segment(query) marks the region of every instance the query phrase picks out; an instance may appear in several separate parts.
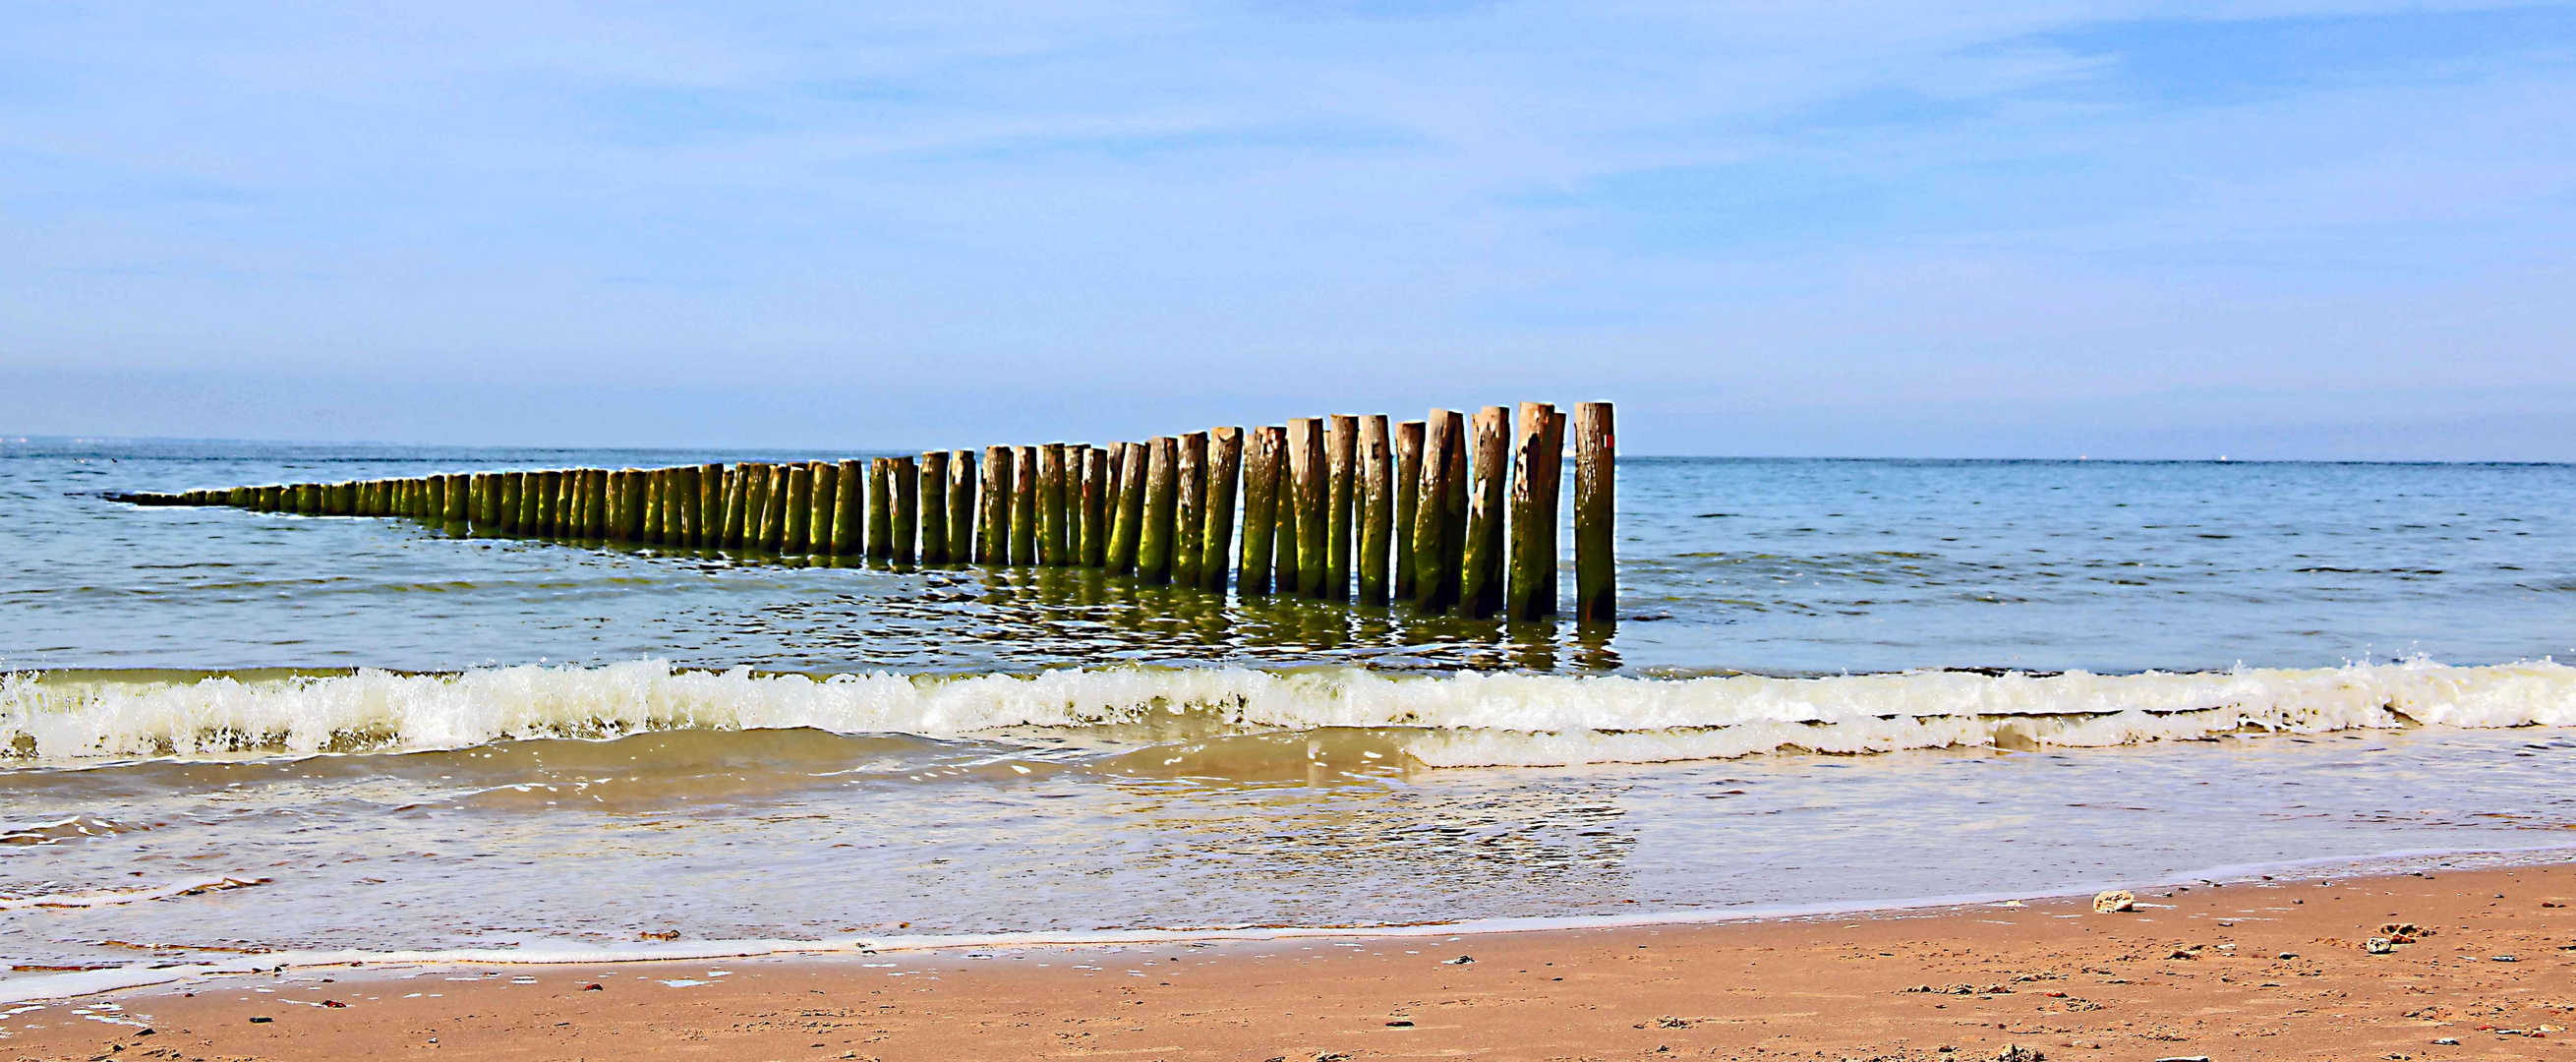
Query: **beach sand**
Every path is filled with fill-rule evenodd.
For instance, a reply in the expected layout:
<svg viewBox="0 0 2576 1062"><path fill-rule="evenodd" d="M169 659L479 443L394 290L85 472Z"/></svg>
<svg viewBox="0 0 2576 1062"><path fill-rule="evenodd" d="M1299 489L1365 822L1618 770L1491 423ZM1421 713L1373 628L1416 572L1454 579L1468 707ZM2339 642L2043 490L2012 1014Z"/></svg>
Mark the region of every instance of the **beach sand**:
<svg viewBox="0 0 2576 1062"><path fill-rule="evenodd" d="M701 1057L731 1060L1029 1058L1308 1060L1467 1056L1496 1059L1769 1058L1987 1060L2017 1049L2054 1059L2575 1059L2576 909L2575 866L2332 880L2262 881L2140 891L2137 912L2094 914L2088 897L1827 920L1379 939L1081 948L589 966L323 969L226 978L50 1005L0 1021L0 1058L39 1059L595 1059ZM2375 956L2363 944L2387 923L2412 923L2433 933ZM82 1007L151 1028L107 1024L71 1013Z"/></svg>

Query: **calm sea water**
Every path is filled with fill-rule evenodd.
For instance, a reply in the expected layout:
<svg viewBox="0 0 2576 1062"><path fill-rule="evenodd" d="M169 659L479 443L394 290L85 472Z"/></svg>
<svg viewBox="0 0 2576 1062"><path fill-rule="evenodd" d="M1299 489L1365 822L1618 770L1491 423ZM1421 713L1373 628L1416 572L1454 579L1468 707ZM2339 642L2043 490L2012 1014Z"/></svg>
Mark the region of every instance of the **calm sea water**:
<svg viewBox="0 0 2576 1062"><path fill-rule="evenodd" d="M718 554L453 537L406 521L123 507L98 493L493 469L865 455L546 451L39 441L0 444L0 865L0 950L30 965L123 965L277 948L642 947L641 941L1451 919L1725 909L2164 880L2230 867L2576 843L2576 671L2552 660L2576 651L2576 466L1626 459L1620 478L1621 623L1614 629L1449 620L1133 586L1092 573L792 566ZM179 887L228 878L257 884L171 897Z"/></svg>

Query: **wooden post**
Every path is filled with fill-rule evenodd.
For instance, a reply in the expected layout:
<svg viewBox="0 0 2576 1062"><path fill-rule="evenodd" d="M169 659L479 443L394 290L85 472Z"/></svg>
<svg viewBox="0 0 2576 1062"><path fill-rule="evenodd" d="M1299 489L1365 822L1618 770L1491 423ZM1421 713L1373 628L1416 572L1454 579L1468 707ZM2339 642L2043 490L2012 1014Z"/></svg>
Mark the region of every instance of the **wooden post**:
<svg viewBox="0 0 2576 1062"><path fill-rule="evenodd" d="M1264 426L1252 428L1246 451L1242 481L1243 505L1243 538L1238 567L1238 590L1244 596L1272 593L1272 554L1278 518L1279 480L1285 452L1285 427Z"/></svg>
<svg viewBox="0 0 2576 1062"><path fill-rule="evenodd" d="M912 456L903 456L890 459L889 468L893 491L893 563L910 566L916 562L919 529L921 525L919 505L920 470Z"/></svg>
<svg viewBox="0 0 2576 1062"><path fill-rule="evenodd" d="M627 490L631 468L606 471L604 492L605 498L601 537L612 542L627 539L627 522L629 509ZM506 497L506 478L504 484Z"/></svg>
<svg viewBox="0 0 2576 1062"><path fill-rule="evenodd" d="M973 562L976 537L978 471L975 452L966 448L951 451L949 467L948 526L945 564L964 565Z"/></svg>
<svg viewBox="0 0 2576 1062"><path fill-rule="evenodd" d="M1612 405L1606 402L1577 403L1573 416L1576 474L1574 536L1576 576L1576 614L1578 622L1611 623L1616 621L1615 524L1615 437Z"/></svg>
<svg viewBox="0 0 2576 1062"><path fill-rule="evenodd" d="M1010 564L1023 567L1037 565L1037 527L1039 515L1039 491L1038 448L1034 446L1012 447L1013 485L1009 546Z"/></svg>
<svg viewBox="0 0 2576 1062"><path fill-rule="evenodd" d="M1463 420L1458 412L1434 409L1427 418L1413 546L1415 562L1415 600L1423 613L1439 614L1455 603L1458 574L1450 561L1447 543L1455 536L1463 542L1463 533L1453 536L1449 528L1450 514L1447 499L1454 493L1463 495L1463 483L1454 491L1450 479L1454 469L1463 465Z"/></svg>
<svg viewBox="0 0 2576 1062"><path fill-rule="evenodd" d="M834 557L860 558L864 543L866 494L865 465L856 459L845 459L835 464L833 474L834 492L831 505L832 511L828 549Z"/></svg>
<svg viewBox="0 0 2576 1062"><path fill-rule="evenodd" d="M1107 453L1104 449L1086 445L1081 448L1080 480L1081 530L1080 562L1084 567L1099 568L1105 566L1110 535L1110 488Z"/></svg>
<svg viewBox="0 0 2576 1062"><path fill-rule="evenodd" d="M528 474L524 472L501 472L500 477L500 526L503 534L527 534L519 528L528 527ZM434 484L428 479L420 479L420 518L426 522L433 512L430 488Z"/></svg>
<svg viewBox="0 0 2576 1062"><path fill-rule="evenodd" d="M1393 529L1392 456L1388 417L1380 413L1361 419L1357 455L1359 465L1357 551L1358 603L1369 606L1383 606L1389 602L1389 551Z"/></svg>
<svg viewBox="0 0 2576 1062"><path fill-rule="evenodd" d="M671 469L664 467L648 471L648 508L646 541L659 545L675 545L678 540L679 524L676 511L676 481Z"/></svg>
<svg viewBox="0 0 2576 1062"><path fill-rule="evenodd" d="M1542 496L1546 509L1545 520L1552 540L1565 525L1562 519L1563 491L1563 462L1570 415L1566 410L1552 408L1548 429L1548 465L1552 470L1551 475L1560 487ZM1550 587L1560 587L1562 582L1559 572L1561 552L1552 546L1546 555L1547 566L1545 584ZM1552 593L1545 602L1545 614L1552 617L1559 613L1558 598Z"/></svg>
<svg viewBox="0 0 2576 1062"><path fill-rule="evenodd" d="M628 468L627 472L628 496L622 504L624 515L623 537L630 542L643 543L648 541L648 530L651 523L654 499L652 477L647 469Z"/></svg>
<svg viewBox="0 0 2576 1062"><path fill-rule="evenodd" d="M1280 456L1273 513L1272 594L1292 598L1301 594L1302 580L1299 563L1299 538L1297 514L1299 499L1295 478L1297 423L1292 419L1279 436Z"/></svg>
<svg viewBox="0 0 2576 1062"><path fill-rule="evenodd" d="M1106 562L1108 570L1114 574L1132 574L1137 570L1145 517L1144 448L1140 443L1123 442L1115 444L1120 449L1117 506Z"/></svg>
<svg viewBox="0 0 2576 1062"><path fill-rule="evenodd" d="M990 567L1008 566L1009 561L1008 543L1012 464L1009 448L1001 446L986 447L979 490L980 517L978 524L976 561Z"/></svg>
<svg viewBox="0 0 2576 1062"><path fill-rule="evenodd" d="M1325 433L1328 495L1326 565L1323 597L1328 600L1349 601L1353 571L1352 557L1356 510L1358 417L1351 415L1330 416Z"/></svg>
<svg viewBox="0 0 2576 1062"><path fill-rule="evenodd" d="M705 512L702 506L704 491L699 479L701 470L698 465L685 465L672 469L677 504L679 533L671 540L674 545L690 548L701 547L704 541Z"/></svg>
<svg viewBox="0 0 2576 1062"><path fill-rule="evenodd" d="M1545 499L1553 497L1559 485L1559 465L1552 461L1547 444L1554 408L1540 403L1519 403L1514 439L1510 513L1510 543L1504 613L1507 619L1524 621L1542 618L1550 613L1557 593L1550 561L1556 550L1555 526Z"/></svg>
<svg viewBox="0 0 2576 1062"><path fill-rule="evenodd" d="M1226 590L1233 556L1233 530L1243 458L1243 430L1239 427L1219 427L1211 430L1199 583L1202 589L1221 594Z"/></svg>
<svg viewBox="0 0 2576 1062"><path fill-rule="evenodd" d="M1192 432L1178 437L1175 471L1176 499L1170 577L1172 584L1196 588L1202 579L1201 563L1204 559L1207 449L1208 437L1205 432Z"/></svg>
<svg viewBox="0 0 2576 1062"><path fill-rule="evenodd" d="M688 541L688 503L696 494L688 475L694 471L694 466L658 468L654 473L659 484L659 493L655 499L656 516L662 523L657 539L662 545L684 548Z"/></svg>
<svg viewBox="0 0 2576 1062"><path fill-rule="evenodd" d="M894 555L896 530L893 506L892 463L890 458L871 458L869 465L867 513L867 558L889 562Z"/></svg>
<svg viewBox="0 0 2576 1062"><path fill-rule="evenodd" d="M1065 445L1060 442L1037 447L1037 483L1035 493L1037 508L1036 545L1037 563L1044 566L1068 566L1071 537L1067 525Z"/></svg>
<svg viewBox="0 0 2576 1062"><path fill-rule="evenodd" d="M275 512L279 509L282 490L279 486L262 486L257 489L257 499L256 508L262 512ZM410 481L404 480L406 487Z"/></svg>
<svg viewBox="0 0 2576 1062"><path fill-rule="evenodd" d="M536 474L539 490L537 521L537 537L554 537L556 530L556 510L560 502L561 488L561 474L559 470L545 470ZM453 493L453 486L451 482L449 493Z"/></svg>
<svg viewBox="0 0 2576 1062"><path fill-rule="evenodd" d="M696 503L699 508L698 534L691 544L704 549L715 549L723 547L727 469L723 463L711 462L698 465Z"/></svg>
<svg viewBox="0 0 2576 1062"><path fill-rule="evenodd" d="M767 553L782 553L785 538L787 505L792 486L791 467L784 465L770 465L765 468L761 527L762 537L758 547Z"/></svg>
<svg viewBox="0 0 2576 1062"><path fill-rule="evenodd" d="M946 563L948 554L947 534L950 526L948 488L947 454L943 451L927 451L920 456L918 492L920 512L920 530L918 548L919 564L938 565Z"/></svg>
<svg viewBox="0 0 2576 1062"><path fill-rule="evenodd" d="M1502 610L1505 595L1504 564L1511 411L1499 406L1488 406L1474 416L1471 429L1469 510L1461 572L1460 615L1478 618L1492 617Z"/></svg>
<svg viewBox="0 0 2576 1062"><path fill-rule="evenodd" d="M816 556L831 556L835 550L839 471L838 465L832 461L818 460L807 463L810 484L807 502L806 553Z"/></svg>
<svg viewBox="0 0 2576 1062"><path fill-rule="evenodd" d="M1136 561L1138 580L1154 585L1166 584L1170 580L1178 484L1177 467L1179 446L1177 438L1167 436L1154 439L1146 459L1144 494L1145 509Z"/></svg>
<svg viewBox="0 0 2576 1062"><path fill-rule="evenodd" d="M1289 428L1289 460L1294 489L1298 577L1298 596L1313 599L1325 599L1329 568L1329 470L1323 417L1292 419Z"/></svg>
<svg viewBox="0 0 2576 1062"><path fill-rule="evenodd" d="M785 527L778 551L783 555L801 555L808 552L811 539L811 521L813 509L813 470L810 464L800 463L786 467L788 482L784 512Z"/></svg>
<svg viewBox="0 0 2576 1062"><path fill-rule="evenodd" d="M721 483L718 516L711 521L712 545L725 549L738 549L743 541L745 522L745 495L748 477L744 463L736 463L725 474Z"/></svg>
<svg viewBox="0 0 2576 1062"><path fill-rule="evenodd" d="M585 489L590 499L588 510L590 517L584 536L593 539L606 539L610 533L609 516L608 469L589 469L585 474Z"/></svg>

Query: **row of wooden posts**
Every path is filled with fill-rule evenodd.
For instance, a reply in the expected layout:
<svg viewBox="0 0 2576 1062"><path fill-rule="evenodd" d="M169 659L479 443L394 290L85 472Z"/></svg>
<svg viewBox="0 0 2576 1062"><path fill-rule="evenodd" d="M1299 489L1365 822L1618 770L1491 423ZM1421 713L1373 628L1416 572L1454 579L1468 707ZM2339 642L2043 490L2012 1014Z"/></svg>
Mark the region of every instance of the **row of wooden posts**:
<svg viewBox="0 0 2576 1062"><path fill-rule="evenodd" d="M301 514L411 517L483 534L599 540L880 560L895 564L1088 567L1153 583L1374 605L1408 601L1426 613L1533 620L1558 614L1559 499L1569 416L1546 403L1462 413L1444 410L1391 426L1387 415L1314 417L1249 430L1228 426L1143 442L992 447L865 460L466 473L328 484L304 483L118 497L142 504L219 505ZM1574 407L1576 619L1615 619L1613 414L1608 402Z"/></svg>

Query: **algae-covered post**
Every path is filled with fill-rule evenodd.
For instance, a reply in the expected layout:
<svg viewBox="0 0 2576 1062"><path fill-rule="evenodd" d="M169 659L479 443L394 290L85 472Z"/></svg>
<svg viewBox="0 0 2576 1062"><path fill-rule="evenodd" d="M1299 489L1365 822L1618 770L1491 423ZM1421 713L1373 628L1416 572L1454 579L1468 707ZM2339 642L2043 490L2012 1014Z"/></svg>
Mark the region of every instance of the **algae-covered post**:
<svg viewBox="0 0 2576 1062"><path fill-rule="evenodd" d="M1009 476L1011 462L1008 447L992 446L985 449L979 495L979 514L975 560L985 566L1002 566L1008 564L1008 532L1010 487Z"/></svg>
<svg viewBox="0 0 2576 1062"><path fill-rule="evenodd" d="M1012 447L1013 477L1014 485L1009 533L1010 563L1015 566L1034 566L1037 562L1037 524L1039 516L1039 495L1038 446Z"/></svg>
<svg viewBox="0 0 2576 1062"><path fill-rule="evenodd" d="M1379 413L1361 419L1356 456L1359 464L1357 488L1357 554L1354 564L1358 580L1357 602L1367 606L1383 606L1389 602L1388 561L1393 524L1392 465L1388 416Z"/></svg>
<svg viewBox="0 0 2576 1062"><path fill-rule="evenodd" d="M1251 429L1246 444L1242 478L1243 516L1242 542L1237 575L1239 593L1248 596L1272 593L1272 555L1277 527L1278 486L1285 448L1285 427L1259 426Z"/></svg>
<svg viewBox="0 0 2576 1062"><path fill-rule="evenodd" d="M1325 435L1327 474L1327 516L1326 572L1323 598L1335 601L1348 601L1351 593L1353 546L1355 522L1358 417L1354 415L1334 415L1329 418Z"/></svg>
<svg viewBox="0 0 2576 1062"><path fill-rule="evenodd" d="M1555 412L1549 405L1524 402L1519 405L1513 448L1510 524L1504 615L1511 620L1533 620L1554 614L1556 594L1553 561L1557 546L1557 530L1552 502L1561 483L1561 465L1549 443Z"/></svg>
<svg viewBox="0 0 2576 1062"><path fill-rule="evenodd" d="M896 532L893 513L892 468L891 458L871 458L869 465L868 483L866 556L871 560L888 561L893 557Z"/></svg>
<svg viewBox="0 0 2576 1062"><path fill-rule="evenodd" d="M1415 601L1421 610L1432 615L1444 612L1457 601L1460 560L1449 546L1454 540L1463 547L1464 489L1463 478L1464 420L1456 411L1433 410L1427 418L1413 540L1416 586ZM1454 514L1449 500L1454 497L1460 501Z"/></svg>
<svg viewBox="0 0 2576 1062"><path fill-rule="evenodd" d="M783 555L801 555L808 552L811 534L813 471L810 464L799 463L787 467L788 482L784 515L785 528L778 551Z"/></svg>
<svg viewBox="0 0 2576 1062"><path fill-rule="evenodd" d="M1295 596L1313 599L1323 598L1327 575L1329 479L1323 417L1292 419L1289 425L1289 467L1294 513L1297 575Z"/></svg>
<svg viewBox="0 0 2576 1062"><path fill-rule="evenodd" d="M1193 432L1179 436L1176 452L1174 527L1170 579L1176 586L1197 587L1201 581L1205 528L1207 433Z"/></svg>
<svg viewBox="0 0 2576 1062"><path fill-rule="evenodd" d="M1492 617L1501 611L1505 599L1504 566L1510 414L1503 406L1488 406L1473 417L1471 432L1469 508L1460 575L1459 614L1478 618Z"/></svg>
<svg viewBox="0 0 2576 1062"><path fill-rule="evenodd" d="M893 494L893 562L900 565L910 565L916 562L920 522L919 499L920 494L919 467L910 455L891 459L890 466Z"/></svg>
<svg viewBox="0 0 2576 1062"><path fill-rule="evenodd" d="M1210 431L1205 513L1205 529L1202 534L1201 588L1221 594L1226 589L1233 550L1232 539L1243 453L1243 430L1239 427L1217 427Z"/></svg>
<svg viewBox="0 0 2576 1062"><path fill-rule="evenodd" d="M974 451L966 449L952 450L949 468L948 527L945 562L954 566L973 563L973 548L976 542L978 470Z"/></svg>
<svg viewBox="0 0 2576 1062"><path fill-rule="evenodd" d="M1114 443L1120 451L1116 506L1106 567L1112 574L1129 575L1137 570L1145 517L1144 454L1140 444L1130 442Z"/></svg>
<svg viewBox="0 0 2576 1062"><path fill-rule="evenodd" d="M1066 523L1066 446L1062 443L1048 443L1037 448L1037 481L1035 496L1037 504L1036 562L1044 566L1067 566L1071 535Z"/></svg>
<svg viewBox="0 0 2576 1062"><path fill-rule="evenodd" d="M948 553L947 536L949 531L947 454L943 451L926 451L920 457L917 493L920 512L920 528L918 546L918 562L925 565L945 564Z"/></svg>
<svg viewBox="0 0 2576 1062"><path fill-rule="evenodd" d="M1155 437L1145 460L1144 491L1144 511L1136 563L1136 578L1149 584L1160 585L1169 582L1177 490L1178 441L1176 437Z"/></svg>
<svg viewBox="0 0 2576 1062"><path fill-rule="evenodd" d="M1573 416L1576 456L1575 528L1576 616L1578 622L1610 623L1616 621L1615 524L1615 437L1612 405L1606 402L1577 403Z"/></svg>
<svg viewBox="0 0 2576 1062"><path fill-rule="evenodd" d="M1086 445L1082 450L1082 535L1081 558L1084 567L1099 568L1105 567L1111 528L1111 488L1107 450Z"/></svg>

